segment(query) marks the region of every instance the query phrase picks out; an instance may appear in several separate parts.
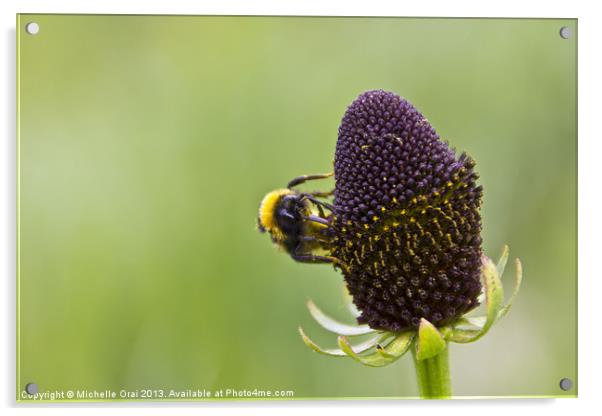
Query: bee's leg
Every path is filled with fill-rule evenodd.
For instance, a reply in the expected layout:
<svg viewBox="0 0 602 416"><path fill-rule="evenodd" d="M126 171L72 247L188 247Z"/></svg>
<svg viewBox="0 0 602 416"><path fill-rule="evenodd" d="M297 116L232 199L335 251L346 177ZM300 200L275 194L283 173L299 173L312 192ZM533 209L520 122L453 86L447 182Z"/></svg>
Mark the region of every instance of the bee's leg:
<svg viewBox="0 0 602 416"><path fill-rule="evenodd" d="M317 237L318 236L312 236L302 235L304 236L300 236L300 239L305 242L316 242L327 245L330 242L326 239Z"/></svg>
<svg viewBox="0 0 602 416"><path fill-rule="evenodd" d="M298 254L295 252L291 253L291 257L296 261L304 263L310 263L319 264L330 263L338 266L346 270L347 270L347 266L337 258L330 256L324 256L309 254Z"/></svg>
<svg viewBox="0 0 602 416"><path fill-rule="evenodd" d="M326 218L326 215L324 211L323 207L326 207L328 209L330 208L326 206L328 204L324 204L317 200L316 200L308 194L302 194L302 199L305 199L311 201L317 207L319 215L322 218Z"/></svg>
<svg viewBox="0 0 602 416"><path fill-rule="evenodd" d="M323 207L331 211L331 212L334 211L334 207L331 204L324 202L318 200L312 196L306 198L315 204L319 207Z"/></svg>
<svg viewBox="0 0 602 416"><path fill-rule="evenodd" d="M306 263L334 263L339 260L329 256L323 256L308 254L300 254L292 253L291 256L295 261Z"/></svg>
<svg viewBox="0 0 602 416"><path fill-rule="evenodd" d="M320 224L328 226L331 223L326 219L312 214L310 215L301 217L305 220L316 222Z"/></svg>
<svg viewBox="0 0 602 416"><path fill-rule="evenodd" d="M321 174L303 175L296 178L295 178L289 182L287 187L290 188L311 180L322 179L330 177L334 175L334 172L328 172L330 173Z"/></svg>
<svg viewBox="0 0 602 416"><path fill-rule="evenodd" d="M320 191L317 191L309 193L311 195L315 197L327 197L332 195L333 193L334 195L334 189L332 189L332 190L324 192Z"/></svg>
<svg viewBox="0 0 602 416"><path fill-rule="evenodd" d="M322 218L326 218L326 216L323 209L321 204L316 204L318 209L319 216Z"/></svg>
<svg viewBox="0 0 602 416"><path fill-rule="evenodd" d="M315 204L318 208L322 217L325 217L322 208L325 208L331 211L335 210L334 209L332 205L328 203L319 200L315 198L315 195L310 193L303 193L301 194L303 198L308 200Z"/></svg>

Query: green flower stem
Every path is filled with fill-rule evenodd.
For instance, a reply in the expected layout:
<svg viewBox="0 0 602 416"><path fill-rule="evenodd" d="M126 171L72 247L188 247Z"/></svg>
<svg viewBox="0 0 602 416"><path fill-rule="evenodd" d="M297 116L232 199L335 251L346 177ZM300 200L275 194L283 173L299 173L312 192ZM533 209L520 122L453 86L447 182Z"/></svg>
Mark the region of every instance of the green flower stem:
<svg viewBox="0 0 602 416"><path fill-rule="evenodd" d="M439 354L430 358L417 360L415 348L411 348L415 366L420 394L421 398L428 399L435 399L448 398L452 396L449 366L449 361L448 344Z"/></svg>

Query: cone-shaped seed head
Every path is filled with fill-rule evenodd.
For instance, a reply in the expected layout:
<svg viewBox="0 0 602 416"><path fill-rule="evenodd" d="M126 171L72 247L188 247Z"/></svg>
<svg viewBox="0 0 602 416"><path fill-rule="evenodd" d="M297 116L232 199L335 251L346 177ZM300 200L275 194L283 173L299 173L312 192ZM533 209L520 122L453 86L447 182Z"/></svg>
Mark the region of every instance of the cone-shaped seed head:
<svg viewBox="0 0 602 416"><path fill-rule="evenodd" d="M481 220L479 211L481 203L482 188L476 184L475 162L465 154L459 156L441 139L426 119L408 102L395 94L378 90L363 93L348 108L340 125L335 157L335 179L334 218L330 231L334 243L333 254L346 264L345 279L355 304L362 313L358 320L374 328L398 331L418 326L422 317L439 327L451 322L478 305L477 298L480 292L481 242Z"/></svg>

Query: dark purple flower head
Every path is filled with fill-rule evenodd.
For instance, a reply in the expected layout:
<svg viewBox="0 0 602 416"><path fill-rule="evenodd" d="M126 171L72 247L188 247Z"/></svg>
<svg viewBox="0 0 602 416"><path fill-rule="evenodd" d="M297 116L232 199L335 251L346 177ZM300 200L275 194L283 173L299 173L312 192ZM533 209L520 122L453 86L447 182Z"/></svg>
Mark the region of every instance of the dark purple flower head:
<svg viewBox="0 0 602 416"><path fill-rule="evenodd" d="M335 178L334 217L331 228L334 255L346 264L345 279L355 304L362 313L358 320L374 328L396 331L417 327L422 317L439 327L448 324L478 305L477 297L480 293L481 243L481 225L480 210L482 190L476 183L475 162L464 153L459 156L442 141L427 120L410 103L393 93L378 90L363 93L348 108L341 122L335 156Z"/></svg>

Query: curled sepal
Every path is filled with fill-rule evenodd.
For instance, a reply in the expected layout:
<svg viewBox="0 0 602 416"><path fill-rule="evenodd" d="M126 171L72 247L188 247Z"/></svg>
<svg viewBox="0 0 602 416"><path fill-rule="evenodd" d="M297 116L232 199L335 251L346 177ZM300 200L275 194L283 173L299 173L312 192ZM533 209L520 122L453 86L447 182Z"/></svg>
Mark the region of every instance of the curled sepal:
<svg viewBox="0 0 602 416"><path fill-rule="evenodd" d="M476 328L481 329L484 325L486 321L487 317L485 316L478 316L474 317L463 317L458 319L454 324L454 328L461 327L474 327L470 329L472 329Z"/></svg>
<svg viewBox="0 0 602 416"><path fill-rule="evenodd" d="M397 335L388 345L384 346L380 343L377 343L375 347L377 353L381 354L385 358L395 360L399 358L405 354L408 350L412 342L415 333L411 331L408 331ZM390 332L385 334L391 334Z"/></svg>
<svg viewBox="0 0 602 416"><path fill-rule="evenodd" d="M469 343L475 341L478 337L482 330L453 328L446 334L445 339L448 341L458 343Z"/></svg>
<svg viewBox="0 0 602 416"><path fill-rule="evenodd" d="M416 343L416 360L423 360L434 357L446 348L446 342L443 336L436 327L427 320L422 317L420 323L418 330L418 337Z"/></svg>
<svg viewBox="0 0 602 416"><path fill-rule="evenodd" d="M387 346L378 348L376 352L366 355L360 355L355 352L350 344L346 336L339 336L337 340L339 347L348 355L358 362L367 366L376 367L381 367L393 363L407 352L411 343L413 336L412 332L406 332L397 335Z"/></svg>
<svg viewBox="0 0 602 416"><path fill-rule="evenodd" d="M485 335L498 318L498 316L501 310L504 297L504 290L498 274L498 269L490 258L483 256L483 266L482 273L486 299L486 307L487 313L485 321L481 328L477 330L464 330L455 328L446 334L446 340L459 343L466 343L473 342Z"/></svg>
<svg viewBox="0 0 602 416"><path fill-rule="evenodd" d="M370 334L376 332L367 325L349 325L341 323L323 313L311 300L307 300L307 306L310 313L317 323L321 325L325 329L338 335L351 336Z"/></svg>
<svg viewBox="0 0 602 416"><path fill-rule="evenodd" d="M487 316L467 317L463 317L458 320L444 333L446 340L459 343L469 343L477 340L485 334L492 325L506 315L510 309L519 292L522 280L522 265L519 259L515 259L515 279L513 291L507 303L500 305L503 301L503 289L500 278L505 269L508 258L509 251L506 245L495 269L497 276L490 276L496 274L490 265L484 265L483 271L484 281L484 288L486 293L497 284L500 288L497 293L487 298ZM494 302L500 303L491 307L490 303L490 299ZM493 285L487 282L493 282Z"/></svg>
<svg viewBox="0 0 602 416"><path fill-rule="evenodd" d="M500 277L503 275L508 260L509 254L509 249L508 245L504 245L501 256L500 257L496 266L498 273Z"/></svg>
<svg viewBox="0 0 602 416"><path fill-rule="evenodd" d="M341 357L347 355L343 350L339 349L329 349L323 348L319 346L312 340L307 336L301 327L297 328L305 344L315 351L324 355ZM359 354L368 350L373 347L378 345L386 339L381 335L371 337L371 338L363 342L351 347L354 352Z"/></svg>
<svg viewBox="0 0 602 416"><path fill-rule="evenodd" d="M513 291L510 298L506 304L502 307L498 315L497 319L501 319L510 309L520 289L521 284L522 280L522 265L519 259L515 259L515 282L514 286Z"/></svg>
<svg viewBox="0 0 602 416"><path fill-rule="evenodd" d="M509 255L509 249L508 245L504 245L502 252L496 266L499 278L501 279L505 270ZM486 298L486 289L487 288L483 287L482 291L477 299L479 303L485 302Z"/></svg>

